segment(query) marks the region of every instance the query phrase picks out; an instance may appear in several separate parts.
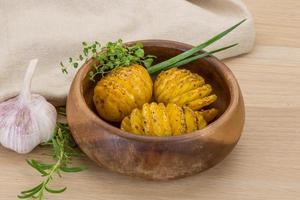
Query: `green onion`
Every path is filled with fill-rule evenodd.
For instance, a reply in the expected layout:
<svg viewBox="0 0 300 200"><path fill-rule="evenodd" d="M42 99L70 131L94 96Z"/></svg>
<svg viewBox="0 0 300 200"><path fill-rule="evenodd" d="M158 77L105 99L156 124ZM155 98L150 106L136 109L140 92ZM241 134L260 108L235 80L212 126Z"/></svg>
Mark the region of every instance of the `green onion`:
<svg viewBox="0 0 300 200"><path fill-rule="evenodd" d="M148 72L151 74L152 74L165 69L177 63L178 62L183 60L191 56L196 53L215 42L222 38L226 35L232 31L245 21L246 21L246 18L235 25L217 35L211 38L205 42L195 47L176 56L160 63L152 66L153 67L148 68Z"/></svg>
<svg viewBox="0 0 300 200"><path fill-rule="evenodd" d="M178 67L194 61L201 58L212 55L212 54L228 49L238 45L238 43L231 45L221 48L207 52L205 52L201 54L194 56L188 58L183 60L176 63L172 66L167 69L174 67Z"/></svg>

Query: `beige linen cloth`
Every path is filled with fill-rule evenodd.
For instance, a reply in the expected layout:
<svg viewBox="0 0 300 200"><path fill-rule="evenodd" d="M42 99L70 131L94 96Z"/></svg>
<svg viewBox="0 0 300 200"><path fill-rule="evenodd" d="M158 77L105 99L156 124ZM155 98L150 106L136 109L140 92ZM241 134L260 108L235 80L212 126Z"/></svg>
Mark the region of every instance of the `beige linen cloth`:
<svg viewBox="0 0 300 200"><path fill-rule="evenodd" d="M219 47L239 42L239 46L217 55L221 58L230 57L249 52L254 44L254 31L252 17L243 3L239 0L115 0L68 0L52 1L30 0L0 0L0 102L16 95L22 83L25 71L30 59L35 58L39 59L38 67L34 76L32 86L33 92L39 93L56 105L64 105L71 81L75 73L73 70L68 76L62 74L59 67L60 61L67 61L67 58L77 56L81 51L81 41L97 41L103 43L114 41L120 38L126 41L145 39L162 39L173 40L196 45L245 18L249 19L236 30L210 48Z"/></svg>

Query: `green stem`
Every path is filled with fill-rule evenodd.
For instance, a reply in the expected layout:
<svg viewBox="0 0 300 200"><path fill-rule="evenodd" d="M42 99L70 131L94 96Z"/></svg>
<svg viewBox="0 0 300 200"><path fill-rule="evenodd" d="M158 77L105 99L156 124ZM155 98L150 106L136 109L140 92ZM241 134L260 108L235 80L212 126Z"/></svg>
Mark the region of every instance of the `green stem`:
<svg viewBox="0 0 300 200"><path fill-rule="evenodd" d="M149 73L151 74L155 72L160 71L164 69L169 66L171 66L180 61L196 53L201 50L210 45L216 41L222 38L226 35L232 31L245 21L246 21L246 18L235 25L217 35L211 38L205 42L195 47L176 56L160 63L152 66L153 67L148 68Z"/></svg>
<svg viewBox="0 0 300 200"><path fill-rule="evenodd" d="M47 176L47 178L43 183L43 185L41 189L40 190L38 198L40 200L42 200L44 191L45 190L47 185L50 181L52 178L54 174L59 168L63 159L64 153L64 151L62 150L60 152L59 158L56 163L51 170ZM64 148L64 143L61 143L61 149L65 149Z"/></svg>
<svg viewBox="0 0 300 200"><path fill-rule="evenodd" d="M209 56L215 53L226 50L227 49L231 48L238 45L238 43L231 45L218 49L207 52L205 52L202 54L191 57L181 61L175 64L174 63L174 67L178 67L185 64L192 62L196 60L204 57Z"/></svg>
<svg viewBox="0 0 300 200"><path fill-rule="evenodd" d="M215 53L226 50L227 49L231 48L238 45L238 43L231 45L221 48L207 52L205 52L201 54L194 56L188 58L176 63L173 65L167 67L162 70L166 70L174 67L178 67L189 63L199 59L203 58L207 56L213 55ZM153 74L154 74L159 71L152 71L148 73Z"/></svg>

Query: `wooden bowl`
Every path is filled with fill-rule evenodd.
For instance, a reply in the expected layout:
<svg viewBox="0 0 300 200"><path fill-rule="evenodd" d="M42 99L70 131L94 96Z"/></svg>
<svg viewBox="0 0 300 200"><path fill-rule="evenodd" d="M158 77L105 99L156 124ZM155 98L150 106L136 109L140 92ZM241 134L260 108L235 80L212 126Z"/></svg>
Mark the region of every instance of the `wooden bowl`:
<svg viewBox="0 0 300 200"><path fill-rule="evenodd" d="M157 180L172 179L191 175L207 169L215 165L225 158L231 151L239 140L244 124L245 115L243 98L238 84L232 72L220 61L214 57L209 57L195 61L184 67L199 74L205 78L206 82L210 83L213 87L218 99L213 106L219 108L221 112L217 119L206 127L205 129L179 136L163 137L144 136L132 134L124 131L118 128L118 124L110 124L99 117L96 112L92 100L93 90L96 83L89 80L87 76L94 61L91 60L81 67L73 81L67 101L67 119L72 133L77 143L87 156L101 166L113 171L128 175ZM144 40L145 52L148 54L156 55L158 62L165 60L191 48L192 46L185 44L172 41L158 40Z"/></svg>

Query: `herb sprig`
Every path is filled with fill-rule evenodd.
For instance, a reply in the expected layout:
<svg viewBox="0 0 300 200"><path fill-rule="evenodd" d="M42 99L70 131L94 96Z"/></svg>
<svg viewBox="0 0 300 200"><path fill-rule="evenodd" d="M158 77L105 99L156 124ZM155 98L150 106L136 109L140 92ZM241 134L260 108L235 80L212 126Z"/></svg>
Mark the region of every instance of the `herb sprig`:
<svg viewBox="0 0 300 200"><path fill-rule="evenodd" d="M21 192L18 198L23 199L35 198L36 199L42 200L44 196L45 192L54 193L60 193L64 192L67 188L65 187L60 189L56 189L50 188L49 184L53 179L56 174L60 177L62 172L79 172L85 169L84 167L70 167L72 156L77 156L82 155L74 149L76 145L71 135L67 124L61 123L58 122L54 134L53 138L49 142L42 144L45 146L51 146L53 149L53 159L57 161L52 164L48 164L42 163L36 160L27 160L28 164L39 172L44 179L43 181L36 186L30 189Z"/></svg>
<svg viewBox="0 0 300 200"><path fill-rule="evenodd" d="M94 65L94 69L89 74L91 80L94 80L95 76L100 75L102 76L113 69L122 66L128 66L132 64L139 64L143 65L147 68L151 66L154 60L155 56L151 55L145 55L144 48L143 44L139 42L131 46L126 46L120 38L117 42L109 42L102 48L100 43L96 41L91 44L84 42L82 43L83 47L83 53L76 59L69 57L69 63L73 68L77 68L81 62L86 62L90 58L94 58L98 63ZM68 73L67 67L61 62L60 64L63 73Z"/></svg>

